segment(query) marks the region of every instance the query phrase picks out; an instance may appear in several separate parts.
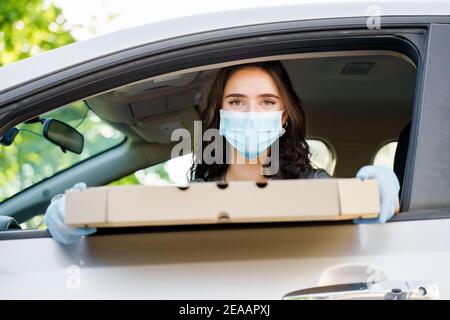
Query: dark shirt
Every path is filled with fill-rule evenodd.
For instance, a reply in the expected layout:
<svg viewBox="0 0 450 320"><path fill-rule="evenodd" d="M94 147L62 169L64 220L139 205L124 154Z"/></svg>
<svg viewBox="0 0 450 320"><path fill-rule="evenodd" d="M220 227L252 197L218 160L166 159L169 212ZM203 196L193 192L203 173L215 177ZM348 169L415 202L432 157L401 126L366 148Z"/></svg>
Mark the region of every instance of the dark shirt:
<svg viewBox="0 0 450 320"><path fill-rule="evenodd" d="M304 178L305 179L316 179L329 178L333 178L333 176L329 174L328 173L326 170L322 169L311 169Z"/></svg>
<svg viewBox="0 0 450 320"><path fill-rule="evenodd" d="M327 171L323 169L313 169L308 172L307 172L305 176L299 179L316 179L329 178L333 178L333 176L329 175ZM224 181L225 176L220 176L222 177L218 177L210 181ZM197 178L189 182L205 182L205 180L201 178Z"/></svg>

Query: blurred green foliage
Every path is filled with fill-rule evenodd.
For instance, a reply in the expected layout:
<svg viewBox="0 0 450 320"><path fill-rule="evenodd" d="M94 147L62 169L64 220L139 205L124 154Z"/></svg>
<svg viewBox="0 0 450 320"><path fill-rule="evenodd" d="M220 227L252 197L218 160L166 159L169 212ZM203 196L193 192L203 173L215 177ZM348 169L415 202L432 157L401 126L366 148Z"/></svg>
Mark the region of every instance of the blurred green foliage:
<svg viewBox="0 0 450 320"><path fill-rule="evenodd" d="M32 55L68 44L76 41L66 26L66 21L60 8L56 7L53 3L41 0L0 0L0 66L5 65Z"/></svg>
<svg viewBox="0 0 450 320"><path fill-rule="evenodd" d="M172 181L166 168L167 161L166 161L149 167L138 171L108 184L114 186L120 185L135 184L139 185L152 184L176 184ZM149 182L145 182L149 178L154 178Z"/></svg>

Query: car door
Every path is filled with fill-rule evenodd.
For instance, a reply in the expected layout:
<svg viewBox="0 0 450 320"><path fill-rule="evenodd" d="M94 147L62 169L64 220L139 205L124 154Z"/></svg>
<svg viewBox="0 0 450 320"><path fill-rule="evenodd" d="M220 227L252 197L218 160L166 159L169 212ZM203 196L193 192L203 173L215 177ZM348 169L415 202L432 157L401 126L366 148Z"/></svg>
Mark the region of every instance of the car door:
<svg viewBox="0 0 450 320"><path fill-rule="evenodd" d="M4 91L0 95L0 124L2 132L23 120L66 103L151 76L201 65L269 55L333 50L345 48L393 48L414 59L418 67L417 85L400 214L386 224L361 225L345 222L294 222L101 229L98 233L70 246L61 245L52 239L46 230L4 231L0 233L0 298L103 298L204 299L265 299L330 297L365 298L400 298L408 292L419 298L450 298L450 283L447 270L450 264L450 132L447 128L450 118L449 106L450 96L450 22L447 17L405 17L386 17L380 30L366 29L366 18L280 22L211 31L127 49L118 53L79 64ZM74 180L50 190L46 200L73 184ZM0 206L1 215L7 215L10 207ZM44 200L30 199L38 205L49 205ZM347 285L359 283L357 292Z"/></svg>

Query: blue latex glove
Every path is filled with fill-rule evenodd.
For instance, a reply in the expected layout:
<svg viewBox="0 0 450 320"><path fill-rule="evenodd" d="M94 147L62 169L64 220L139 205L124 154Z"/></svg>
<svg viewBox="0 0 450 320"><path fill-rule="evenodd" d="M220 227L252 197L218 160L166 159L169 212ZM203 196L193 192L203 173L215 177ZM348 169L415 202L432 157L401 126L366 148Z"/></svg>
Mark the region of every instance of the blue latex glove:
<svg viewBox="0 0 450 320"><path fill-rule="evenodd" d="M398 179L394 172L389 167L378 165L370 165L362 167L357 173L356 178L365 179L375 178L379 184L380 196L380 214L378 218L370 219L355 219L354 223L384 223L394 215L398 204L398 195L400 187Z"/></svg>
<svg viewBox="0 0 450 320"><path fill-rule="evenodd" d="M98 230L92 227L86 228L77 228L68 226L64 223L65 201L65 194L58 194L52 198L49 206L46 211L44 219L50 233L54 239L61 243L68 245L79 241L83 237L94 233ZM74 185L71 189L75 189L82 190L86 189L86 183L81 182Z"/></svg>

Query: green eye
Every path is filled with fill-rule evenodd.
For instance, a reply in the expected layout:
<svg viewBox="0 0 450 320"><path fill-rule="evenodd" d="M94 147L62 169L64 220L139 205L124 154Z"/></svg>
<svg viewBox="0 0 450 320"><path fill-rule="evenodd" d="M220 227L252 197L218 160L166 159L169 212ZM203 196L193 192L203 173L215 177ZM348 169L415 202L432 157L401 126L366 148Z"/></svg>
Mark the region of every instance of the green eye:
<svg viewBox="0 0 450 320"><path fill-rule="evenodd" d="M235 103L241 103L241 101L239 100L233 100L229 102L231 106L232 105L239 105Z"/></svg>
<svg viewBox="0 0 450 320"><path fill-rule="evenodd" d="M265 100L263 103L263 104L268 105L270 106L275 104L276 102L269 100Z"/></svg>

